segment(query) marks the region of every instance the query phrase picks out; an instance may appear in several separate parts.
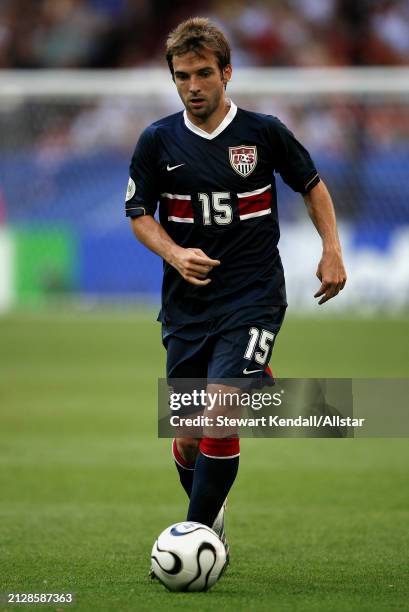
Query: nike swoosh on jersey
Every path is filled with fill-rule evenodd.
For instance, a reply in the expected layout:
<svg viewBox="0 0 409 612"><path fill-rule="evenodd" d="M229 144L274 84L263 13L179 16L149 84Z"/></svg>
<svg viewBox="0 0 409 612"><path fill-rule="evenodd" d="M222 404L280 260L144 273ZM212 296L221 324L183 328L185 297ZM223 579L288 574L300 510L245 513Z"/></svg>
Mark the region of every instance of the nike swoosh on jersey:
<svg viewBox="0 0 409 612"><path fill-rule="evenodd" d="M184 165L186 164L183 163L181 164L180 164L173 166L169 166L169 163L167 166L167 171L171 171L175 169Z"/></svg>
<svg viewBox="0 0 409 612"><path fill-rule="evenodd" d="M249 374L258 372L262 372L263 370L264 369L247 370L247 369L246 367L243 371L243 374Z"/></svg>

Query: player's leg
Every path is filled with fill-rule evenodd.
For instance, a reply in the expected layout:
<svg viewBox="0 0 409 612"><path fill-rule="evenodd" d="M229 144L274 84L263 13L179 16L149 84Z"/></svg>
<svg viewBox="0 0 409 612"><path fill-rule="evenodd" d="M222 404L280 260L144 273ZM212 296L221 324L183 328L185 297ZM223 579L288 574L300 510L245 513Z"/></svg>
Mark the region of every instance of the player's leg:
<svg viewBox="0 0 409 612"><path fill-rule="evenodd" d="M209 362L208 379L218 384L208 386L208 391L216 391L222 387L224 394L233 393L239 394L241 390L258 387L271 383L271 371L268 366L275 339L284 318L285 308L277 307L269 307L241 313L242 321L237 318L237 314L223 318L215 329L216 338L213 348L213 353ZM232 432L224 431L225 437L220 438L220 430L213 429L200 443L198 457L196 463L188 515L188 520L196 520L211 526L224 502L228 492L233 484L238 470L240 449L239 440ZM228 407L230 417L234 408L225 401L223 407L217 406L217 410L224 412ZM235 378L238 386L228 387L222 383Z"/></svg>
<svg viewBox="0 0 409 612"><path fill-rule="evenodd" d="M187 329L185 338L182 331L177 334L169 334L163 342L167 351L167 376L168 382L176 392L191 392L195 385L194 381L206 379L207 373L208 347L201 328L202 335L195 334L195 329ZM172 453L181 484L189 498L191 494L195 465L198 452L200 439L189 436L182 435L175 437L172 443Z"/></svg>
<svg viewBox="0 0 409 612"><path fill-rule="evenodd" d="M198 456L196 461L194 478L188 513L188 520L200 522L212 527L226 499L228 493L236 477L239 463L240 445L236 429L227 431L225 436L222 432L217 431L212 425L204 430L205 436L200 442ZM223 397L229 397L229 394L240 395L240 389L219 384L209 384L206 391L210 394L219 394ZM214 406L211 413L214 420L219 416L228 416L232 407L223 402ZM219 519L220 524L219 531L223 528L221 515Z"/></svg>
<svg viewBox="0 0 409 612"><path fill-rule="evenodd" d="M190 498L193 481L193 475L199 447L200 439L189 437L179 437L173 439L172 446L172 452L175 463L175 465L179 475L180 481L188 497Z"/></svg>
<svg viewBox="0 0 409 612"><path fill-rule="evenodd" d="M176 457L174 458L183 458L183 461L189 464L194 464L196 460L198 452L200 440L201 439L189 437L180 437L175 439L174 449Z"/></svg>
<svg viewBox="0 0 409 612"><path fill-rule="evenodd" d="M179 335L170 335L164 343L167 349L167 366L168 382L182 392L192 390L191 384L207 379L208 367L208 362L212 354L213 340L203 336L203 325L195 332L192 328ZM196 460L198 455L200 439L186 436L177 436L173 442L172 449L175 465L179 474L180 482L190 499L194 476ZM224 531L224 520L225 500L223 499L214 522L210 524L225 544L227 555L229 550Z"/></svg>

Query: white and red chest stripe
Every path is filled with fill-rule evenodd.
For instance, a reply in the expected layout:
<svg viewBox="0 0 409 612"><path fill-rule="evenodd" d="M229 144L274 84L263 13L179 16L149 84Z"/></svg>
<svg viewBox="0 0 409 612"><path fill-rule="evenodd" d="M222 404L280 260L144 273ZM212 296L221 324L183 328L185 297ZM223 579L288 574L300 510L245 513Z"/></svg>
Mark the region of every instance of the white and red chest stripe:
<svg viewBox="0 0 409 612"><path fill-rule="evenodd" d="M271 189L272 185L270 184L266 186L250 192L239 193L237 194L238 200L239 217L241 221L269 214L271 210L272 194Z"/></svg>
<svg viewBox="0 0 409 612"><path fill-rule="evenodd" d="M162 193L161 196L162 200L167 208L168 221L180 222L181 223L194 223L193 209L190 195L173 194L167 193Z"/></svg>
<svg viewBox="0 0 409 612"><path fill-rule="evenodd" d="M242 221L270 214L271 212L272 194L271 189L272 185L270 184L261 188L249 192L237 193L239 219ZM161 196L163 202L167 209L167 215L168 221L183 223L194 223L194 216L191 196L179 194L162 193Z"/></svg>

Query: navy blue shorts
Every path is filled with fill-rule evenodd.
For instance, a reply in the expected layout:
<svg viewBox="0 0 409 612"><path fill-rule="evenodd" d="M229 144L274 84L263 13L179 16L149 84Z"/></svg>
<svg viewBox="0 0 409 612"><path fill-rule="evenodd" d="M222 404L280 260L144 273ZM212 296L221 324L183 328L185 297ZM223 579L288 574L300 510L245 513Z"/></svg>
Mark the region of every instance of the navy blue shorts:
<svg viewBox="0 0 409 612"><path fill-rule="evenodd" d="M162 341L167 351L167 379L184 379L188 378L209 379L219 382L223 379L249 379L251 388L274 383L268 366L275 340L283 322L286 306L253 306L242 308L234 312L203 323L173 327L162 325Z"/></svg>

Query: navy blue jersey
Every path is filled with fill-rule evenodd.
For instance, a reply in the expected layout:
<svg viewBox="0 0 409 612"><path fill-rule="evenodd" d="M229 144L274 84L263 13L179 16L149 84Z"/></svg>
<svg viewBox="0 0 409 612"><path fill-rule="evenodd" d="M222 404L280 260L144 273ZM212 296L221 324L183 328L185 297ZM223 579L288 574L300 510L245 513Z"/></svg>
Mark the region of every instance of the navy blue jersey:
<svg viewBox="0 0 409 612"><path fill-rule="evenodd" d="M274 172L278 172L292 189L303 194L319 182L319 177L309 154L288 129L275 117L239 109L232 103L229 112L216 130L210 135L190 122L185 111L164 118L150 125L141 135L132 158L126 202L126 216L155 215L158 204L160 223L175 242L182 247L200 248L211 258L220 260L221 264L208 275L213 281L204 287L190 284L171 266L165 262L162 292L162 308L158 319L167 324L178 325L209 320L248 305L273 306L286 305L284 274L278 250L279 233Z"/></svg>

